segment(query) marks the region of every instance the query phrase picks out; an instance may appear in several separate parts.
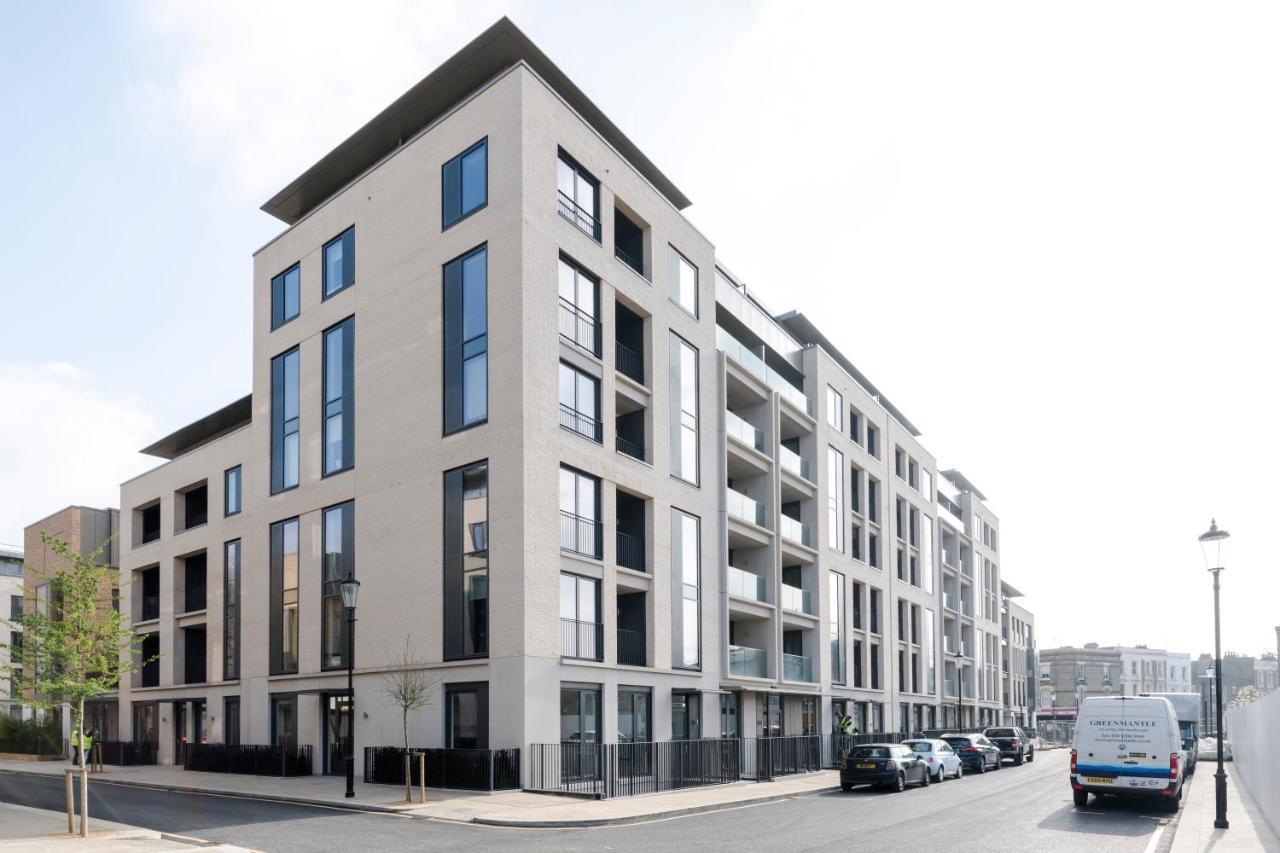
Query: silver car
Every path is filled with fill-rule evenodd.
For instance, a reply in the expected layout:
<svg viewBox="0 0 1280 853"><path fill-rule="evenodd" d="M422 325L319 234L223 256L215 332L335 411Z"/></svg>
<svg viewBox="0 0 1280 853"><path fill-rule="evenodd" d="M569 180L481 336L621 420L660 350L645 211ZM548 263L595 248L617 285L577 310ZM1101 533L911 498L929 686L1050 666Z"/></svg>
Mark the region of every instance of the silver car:
<svg viewBox="0 0 1280 853"><path fill-rule="evenodd" d="M958 779L963 776L963 763L950 744L943 740L933 739L914 739L905 741L903 745L909 747L927 764L932 781L941 782L948 777Z"/></svg>

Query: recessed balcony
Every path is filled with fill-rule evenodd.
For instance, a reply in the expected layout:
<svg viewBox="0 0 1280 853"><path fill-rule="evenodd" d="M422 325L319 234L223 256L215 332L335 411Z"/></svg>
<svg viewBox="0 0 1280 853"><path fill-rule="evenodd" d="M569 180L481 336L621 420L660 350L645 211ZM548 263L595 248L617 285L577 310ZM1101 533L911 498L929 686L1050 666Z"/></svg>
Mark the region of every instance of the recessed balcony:
<svg viewBox="0 0 1280 853"><path fill-rule="evenodd" d="M740 677L768 678L767 655L764 650L743 646L729 645L729 675Z"/></svg>

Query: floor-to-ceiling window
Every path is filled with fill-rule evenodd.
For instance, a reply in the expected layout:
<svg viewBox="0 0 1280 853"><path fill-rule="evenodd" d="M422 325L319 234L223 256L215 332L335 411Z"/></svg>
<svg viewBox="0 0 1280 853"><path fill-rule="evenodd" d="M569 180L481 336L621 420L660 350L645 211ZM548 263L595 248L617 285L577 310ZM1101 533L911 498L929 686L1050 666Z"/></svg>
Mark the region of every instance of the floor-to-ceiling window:
<svg viewBox="0 0 1280 853"><path fill-rule="evenodd" d="M299 349L295 348L272 359L271 426L271 489L273 493L296 487L299 481Z"/></svg>
<svg viewBox="0 0 1280 853"><path fill-rule="evenodd" d="M693 691L673 691L671 704L672 724L672 740L695 740L701 738L701 694Z"/></svg>
<svg viewBox="0 0 1280 853"><path fill-rule="evenodd" d="M448 434L485 421L488 415L487 396L487 248L482 246L444 265L444 323L443 346L444 381L444 432Z"/></svg>
<svg viewBox="0 0 1280 853"><path fill-rule="evenodd" d="M483 682L449 684L445 686L446 747L454 749L488 749L488 682Z"/></svg>
<svg viewBox="0 0 1280 853"><path fill-rule="evenodd" d="M299 585L299 520L295 518L271 524L270 533L270 674L294 673L298 671L299 607L298 589Z"/></svg>
<svg viewBox="0 0 1280 853"><path fill-rule="evenodd" d="M322 623L321 627L322 669L346 668L347 664L347 626L340 585L343 580L355 577L354 502L349 501L324 509L322 524L323 551L321 601Z"/></svg>
<svg viewBox="0 0 1280 853"><path fill-rule="evenodd" d="M671 569L673 586L672 665L678 668L696 668L701 667L700 596L700 522L698 518L672 507L671 516Z"/></svg>
<svg viewBox="0 0 1280 853"><path fill-rule="evenodd" d="M488 653L488 464L486 460L444 472L444 653L446 659L485 657Z"/></svg>
<svg viewBox="0 0 1280 853"><path fill-rule="evenodd" d="M673 332L670 341L671 469L673 475L695 485L699 484L699 404L698 350Z"/></svg>

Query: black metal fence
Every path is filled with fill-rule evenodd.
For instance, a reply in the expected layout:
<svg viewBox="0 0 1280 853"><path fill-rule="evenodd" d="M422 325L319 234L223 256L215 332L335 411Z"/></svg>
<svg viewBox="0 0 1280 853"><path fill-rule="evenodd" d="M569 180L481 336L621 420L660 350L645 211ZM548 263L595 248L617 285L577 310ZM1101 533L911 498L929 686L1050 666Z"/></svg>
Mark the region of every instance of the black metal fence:
<svg viewBox="0 0 1280 853"><path fill-rule="evenodd" d="M529 751L530 775L528 790L603 798L652 793L677 789L735 782L741 778L741 745L737 739L705 739L697 740L611 744L583 743L532 744Z"/></svg>
<svg viewBox="0 0 1280 853"><path fill-rule="evenodd" d="M312 748L309 744L292 746L202 743L198 744L187 743L183 749L183 766L185 770L208 772L231 773L267 776L306 776L312 774Z"/></svg>
<svg viewBox="0 0 1280 853"><path fill-rule="evenodd" d="M103 764L121 766L156 765L158 761L158 749L157 744L150 742L106 741L95 741L93 746L101 748L101 760Z"/></svg>
<svg viewBox="0 0 1280 853"><path fill-rule="evenodd" d="M490 750L478 749L435 749L412 749L411 753L422 752L426 754L426 786L436 788L484 791L508 790L520 788L520 750L515 748ZM366 783L404 785L404 751L402 747L385 746L381 747L366 747L364 755L364 779ZM410 771L412 786L420 784L420 764L416 756L411 754Z"/></svg>
<svg viewBox="0 0 1280 853"><path fill-rule="evenodd" d="M817 771L823 768L821 736L814 735L740 739L742 776L757 781L769 781L778 776Z"/></svg>

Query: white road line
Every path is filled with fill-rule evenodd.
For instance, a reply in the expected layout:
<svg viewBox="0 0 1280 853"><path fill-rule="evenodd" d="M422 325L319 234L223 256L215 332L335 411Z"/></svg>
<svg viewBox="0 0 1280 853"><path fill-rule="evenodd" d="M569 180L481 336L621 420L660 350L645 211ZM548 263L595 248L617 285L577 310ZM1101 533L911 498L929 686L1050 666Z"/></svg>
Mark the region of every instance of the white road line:
<svg viewBox="0 0 1280 853"><path fill-rule="evenodd" d="M1166 827L1165 825L1158 825L1145 848L1143 853L1154 853Z"/></svg>

